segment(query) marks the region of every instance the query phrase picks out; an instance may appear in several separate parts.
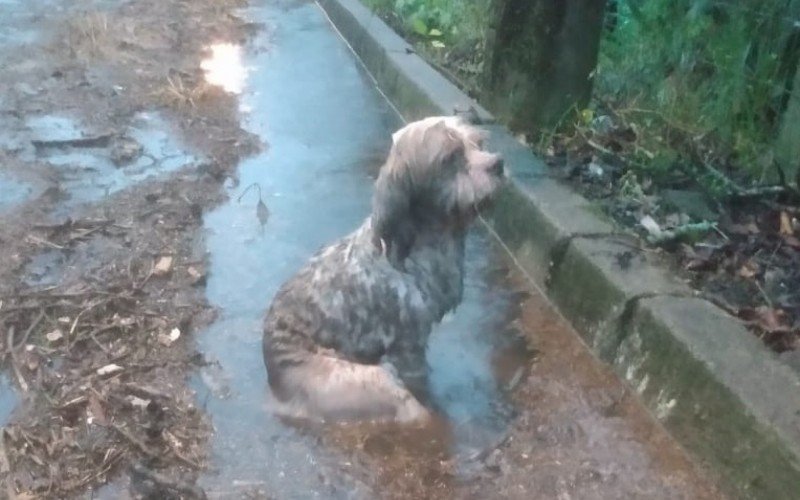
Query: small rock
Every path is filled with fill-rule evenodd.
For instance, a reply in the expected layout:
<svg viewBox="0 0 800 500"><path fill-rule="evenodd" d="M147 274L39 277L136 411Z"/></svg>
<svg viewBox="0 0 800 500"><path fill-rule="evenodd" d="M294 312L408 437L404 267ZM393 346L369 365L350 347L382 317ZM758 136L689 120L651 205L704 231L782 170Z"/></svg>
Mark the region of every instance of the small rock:
<svg viewBox="0 0 800 500"><path fill-rule="evenodd" d="M153 275L158 276L164 276L170 273L173 263L173 257L169 256L161 256L157 262L154 267Z"/></svg>

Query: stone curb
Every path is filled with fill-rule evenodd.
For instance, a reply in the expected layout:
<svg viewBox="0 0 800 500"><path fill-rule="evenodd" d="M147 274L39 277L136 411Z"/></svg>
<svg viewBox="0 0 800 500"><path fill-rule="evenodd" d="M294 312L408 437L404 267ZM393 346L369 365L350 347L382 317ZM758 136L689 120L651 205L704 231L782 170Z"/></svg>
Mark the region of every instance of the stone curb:
<svg viewBox="0 0 800 500"><path fill-rule="evenodd" d="M525 146L520 143L486 111L418 57L410 46L357 0L317 0L386 96L407 120L474 108L490 133L489 148L503 154L513 181L499 198L492 217L495 232L530 279L546 286L549 295L590 347L636 390L651 411L687 449L721 475L729 492L738 497L778 499L800 498L800 375L782 363L736 320L714 305L694 296L694 292L650 259L636 241L616 233L614 225L597 212L585 198L546 176L546 166Z"/></svg>

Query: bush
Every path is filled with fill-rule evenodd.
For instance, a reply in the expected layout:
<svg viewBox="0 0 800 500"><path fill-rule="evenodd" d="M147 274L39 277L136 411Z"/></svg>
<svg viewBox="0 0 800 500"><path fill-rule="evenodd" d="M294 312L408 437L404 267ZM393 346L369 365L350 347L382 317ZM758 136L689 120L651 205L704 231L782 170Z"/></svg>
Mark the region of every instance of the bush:
<svg viewBox="0 0 800 500"><path fill-rule="evenodd" d="M771 146L785 108L797 63L797 34L795 2L772 0L630 0L619 2L615 27L602 41L594 96L623 112L629 112L628 117L647 131L647 135L664 147L684 150L695 142L702 142L706 147L704 153L717 163L740 167L751 176L760 177L771 162Z"/></svg>

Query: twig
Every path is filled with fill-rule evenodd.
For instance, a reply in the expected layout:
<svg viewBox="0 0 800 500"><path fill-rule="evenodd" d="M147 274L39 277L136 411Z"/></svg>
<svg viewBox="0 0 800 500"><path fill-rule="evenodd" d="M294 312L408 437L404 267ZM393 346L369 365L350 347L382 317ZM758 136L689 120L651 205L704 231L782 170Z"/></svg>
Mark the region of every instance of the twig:
<svg viewBox="0 0 800 500"><path fill-rule="evenodd" d="M20 370L16 360L13 337L14 337L14 327L12 326L8 328L7 341L7 346L12 367L16 378L20 387L23 392L28 392L28 386Z"/></svg>
<svg viewBox="0 0 800 500"><path fill-rule="evenodd" d="M254 187L257 188L259 200L263 199L262 198L262 193L261 188L259 183L255 182L247 186L237 199L237 203L242 201L241 200L244 196L250 189Z"/></svg>
<svg viewBox="0 0 800 500"><path fill-rule="evenodd" d="M55 249L62 250L66 249L66 247L59 245L33 235L28 235L27 237L30 241L46 246L48 246Z"/></svg>

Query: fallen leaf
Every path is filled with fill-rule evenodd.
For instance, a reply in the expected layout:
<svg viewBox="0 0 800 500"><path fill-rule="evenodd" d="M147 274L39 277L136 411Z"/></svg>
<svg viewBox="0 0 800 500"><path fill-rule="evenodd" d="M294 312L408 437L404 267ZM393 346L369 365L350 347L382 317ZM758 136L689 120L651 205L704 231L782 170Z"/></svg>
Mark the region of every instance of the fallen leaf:
<svg viewBox="0 0 800 500"><path fill-rule="evenodd" d="M64 337L63 333L60 329L56 329L46 334L45 336L48 341L48 342L53 343L57 342L63 338Z"/></svg>
<svg viewBox="0 0 800 500"><path fill-rule="evenodd" d="M154 267L153 271L153 275L158 276L165 276L171 271L173 263L173 256L162 256L157 262Z"/></svg>
<svg viewBox="0 0 800 500"><path fill-rule="evenodd" d="M260 224L263 226L266 224L269 218L269 211L267 207L261 199L258 200L256 214Z"/></svg>
<svg viewBox="0 0 800 500"><path fill-rule="evenodd" d="M143 399L136 396L130 395L127 399L131 406L142 409L146 409L149 404L150 404L151 400L147 399Z"/></svg>
<svg viewBox="0 0 800 500"><path fill-rule="evenodd" d="M181 333L178 328L173 328L169 334L160 333L157 337L158 342L167 347L171 346L174 342L180 338Z"/></svg>
<svg viewBox="0 0 800 500"><path fill-rule="evenodd" d="M123 367L113 363L104 366L96 370L97 374L102 376L111 374L116 373L123 370Z"/></svg>
<svg viewBox="0 0 800 500"><path fill-rule="evenodd" d="M793 235L794 231L792 220L790 216L787 212L784 211L780 213L780 227L779 232L781 235L785 235L789 236Z"/></svg>
<svg viewBox="0 0 800 500"><path fill-rule="evenodd" d="M90 393L88 399L88 403L87 414L88 412L87 422L92 424L95 420L101 425L107 425L108 421L107 420L106 414L99 399L94 393Z"/></svg>

